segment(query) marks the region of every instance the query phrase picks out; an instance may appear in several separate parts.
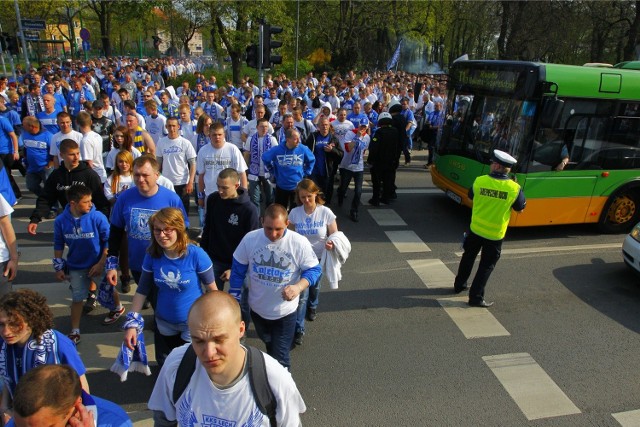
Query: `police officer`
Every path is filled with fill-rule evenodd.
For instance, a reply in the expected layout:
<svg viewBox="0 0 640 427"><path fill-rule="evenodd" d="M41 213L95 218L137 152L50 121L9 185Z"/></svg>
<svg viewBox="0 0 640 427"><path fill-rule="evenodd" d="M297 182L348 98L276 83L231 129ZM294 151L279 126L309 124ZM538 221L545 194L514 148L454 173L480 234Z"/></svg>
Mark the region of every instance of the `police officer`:
<svg viewBox="0 0 640 427"><path fill-rule="evenodd" d="M484 301L484 289L491 273L500 257L502 242L505 235L510 218L511 209L520 212L525 208L526 200L520 186L508 176L511 169L518 161L506 152L495 149L490 168L490 174L478 177L469 191L469 198L473 199L472 217L469 231L463 244L464 251L454 283L454 293L460 293L468 288L467 281L471 273L477 254L482 250L479 266L470 289L468 304L474 307L491 307L494 303Z"/></svg>

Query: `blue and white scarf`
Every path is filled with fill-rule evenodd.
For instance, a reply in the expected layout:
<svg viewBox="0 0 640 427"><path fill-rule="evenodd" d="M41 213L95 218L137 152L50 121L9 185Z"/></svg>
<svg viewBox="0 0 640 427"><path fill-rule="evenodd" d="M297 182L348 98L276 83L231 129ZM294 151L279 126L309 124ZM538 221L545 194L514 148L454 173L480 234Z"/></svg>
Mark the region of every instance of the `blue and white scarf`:
<svg viewBox="0 0 640 427"><path fill-rule="evenodd" d="M116 309L117 305L114 298L114 291L115 287L110 284L107 280L105 275L100 283L97 296L97 300L99 304L110 311L114 311Z"/></svg>
<svg viewBox="0 0 640 427"><path fill-rule="evenodd" d="M209 104L205 102L202 106L203 110L214 122L218 120L218 112L217 107L215 102L211 104Z"/></svg>
<svg viewBox="0 0 640 427"><path fill-rule="evenodd" d="M258 180L260 173L260 167L262 154L267 151L272 147L272 141L269 133L262 138L262 143L260 143L257 131L251 138L250 143L250 156L249 175L249 179L253 181ZM265 170L264 178L269 178L269 173Z"/></svg>
<svg viewBox="0 0 640 427"><path fill-rule="evenodd" d="M352 165L358 165L360 162L362 158L363 150L362 148L363 144L358 134L356 134L356 135L352 141L354 144L352 157L350 163Z"/></svg>
<svg viewBox="0 0 640 427"><path fill-rule="evenodd" d="M3 341L0 347L0 378L2 378L7 386L12 397L19 378L30 370L38 366L48 364L59 364L61 363L58 353L58 345L57 336L54 330L49 329L44 332L41 339L38 342L34 337L30 337L24 348L20 349L17 345L9 345ZM16 359L21 359L21 366L16 365ZM18 354L21 350L22 354Z"/></svg>
<svg viewBox="0 0 640 427"><path fill-rule="evenodd" d="M148 365L148 361L144 339L143 331L144 327L144 320L141 314L133 312L129 312L126 317L126 321L121 329L125 329L136 328L137 338L137 343L134 350L129 349L123 341L120 351L115 361L110 370L120 376L121 382L127 381L128 372L140 372L150 377L151 371Z"/></svg>

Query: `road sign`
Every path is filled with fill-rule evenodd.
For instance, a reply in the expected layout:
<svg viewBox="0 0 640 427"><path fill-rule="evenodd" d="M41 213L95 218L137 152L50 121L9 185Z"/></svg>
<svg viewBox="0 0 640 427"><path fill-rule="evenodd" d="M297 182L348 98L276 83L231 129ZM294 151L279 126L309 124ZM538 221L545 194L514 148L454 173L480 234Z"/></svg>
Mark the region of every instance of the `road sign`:
<svg viewBox="0 0 640 427"><path fill-rule="evenodd" d="M90 33L88 29L84 28L82 28L79 33L82 40L87 41L91 40L90 39Z"/></svg>
<svg viewBox="0 0 640 427"><path fill-rule="evenodd" d="M82 50L86 52L90 50L90 42L85 40L83 41L82 42Z"/></svg>
<svg viewBox="0 0 640 427"><path fill-rule="evenodd" d="M36 41L40 39L38 31L30 30L24 30L23 32L25 40L28 41Z"/></svg>
<svg viewBox="0 0 640 427"><path fill-rule="evenodd" d="M45 20L33 19L22 19L21 21L22 27L23 29L28 30L44 30L46 29L46 25Z"/></svg>

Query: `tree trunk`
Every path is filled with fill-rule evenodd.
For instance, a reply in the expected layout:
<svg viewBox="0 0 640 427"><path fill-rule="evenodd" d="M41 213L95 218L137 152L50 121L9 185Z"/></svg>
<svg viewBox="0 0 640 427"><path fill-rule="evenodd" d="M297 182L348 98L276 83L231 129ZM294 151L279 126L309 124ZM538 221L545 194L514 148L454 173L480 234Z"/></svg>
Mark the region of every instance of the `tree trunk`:
<svg viewBox="0 0 640 427"><path fill-rule="evenodd" d="M628 34L627 42L624 48L623 60L627 61L634 60L640 60L640 58L636 56L636 48L640 42L639 34L640 30L640 0L636 0L635 5L635 17L631 24L629 29Z"/></svg>
<svg viewBox="0 0 640 427"><path fill-rule="evenodd" d="M500 30L499 36L497 40L498 50L498 55L499 59L506 59L506 42L508 37L509 25L509 20L511 12L511 1L501 1L502 11Z"/></svg>

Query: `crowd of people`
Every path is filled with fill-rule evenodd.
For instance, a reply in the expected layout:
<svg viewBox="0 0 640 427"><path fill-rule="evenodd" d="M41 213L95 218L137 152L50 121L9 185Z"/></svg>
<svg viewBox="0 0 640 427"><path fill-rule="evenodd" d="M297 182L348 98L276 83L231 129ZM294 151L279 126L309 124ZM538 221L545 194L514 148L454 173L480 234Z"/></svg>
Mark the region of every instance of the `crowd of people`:
<svg viewBox="0 0 640 427"><path fill-rule="evenodd" d="M396 196L395 175L403 156L405 166L411 162L412 149L427 146L430 166L444 119L446 81L400 72L308 74L299 79L268 75L263 88L247 77L238 82L219 82L189 60L94 59L85 63L50 63L20 74L16 80L0 77L0 175L0 259L4 273L0 285L0 335L5 346L55 340L63 356L46 349L12 378L6 360L0 362L7 398L0 409L15 416L16 426L39 410L20 412L11 402L19 378L42 362L68 364L78 376L87 395L89 391L82 363L74 348L81 343L80 318L100 304L110 310L102 322L107 326L125 317L122 350L113 368L124 380L128 371L148 372L142 311L153 306L155 355L161 370L149 403L157 425L187 424L185 420L220 417L240 423L263 420L271 425L297 425L305 406L289 372L291 348L304 343L305 322L317 319L321 281L336 287L351 244L339 230L336 213L349 198L349 219L358 223L365 167L370 167L373 190L369 205L389 204ZM12 291L10 283L17 271L19 255L9 215L23 196L10 172L14 166L25 175L28 190L38 198L27 231L34 235L42 219L55 219L53 265L56 279L71 283L71 330L66 335L54 330L46 312L37 331L30 313L17 311L10 301L21 298L36 301L43 298L34 292ZM256 356L242 341L251 321L268 354ZM255 389L265 378L254 377L253 365L263 365L273 392L265 405ZM61 405L88 421L89 416L75 390L71 401ZM183 389L178 394L176 376L186 364L192 368ZM119 297L131 292L131 280L138 284L128 313ZM222 394L229 400L211 415L210 397ZM198 224L189 224L190 211L198 212ZM195 75L195 88L183 76L186 72ZM206 386L199 379L206 374L215 387Z"/></svg>

